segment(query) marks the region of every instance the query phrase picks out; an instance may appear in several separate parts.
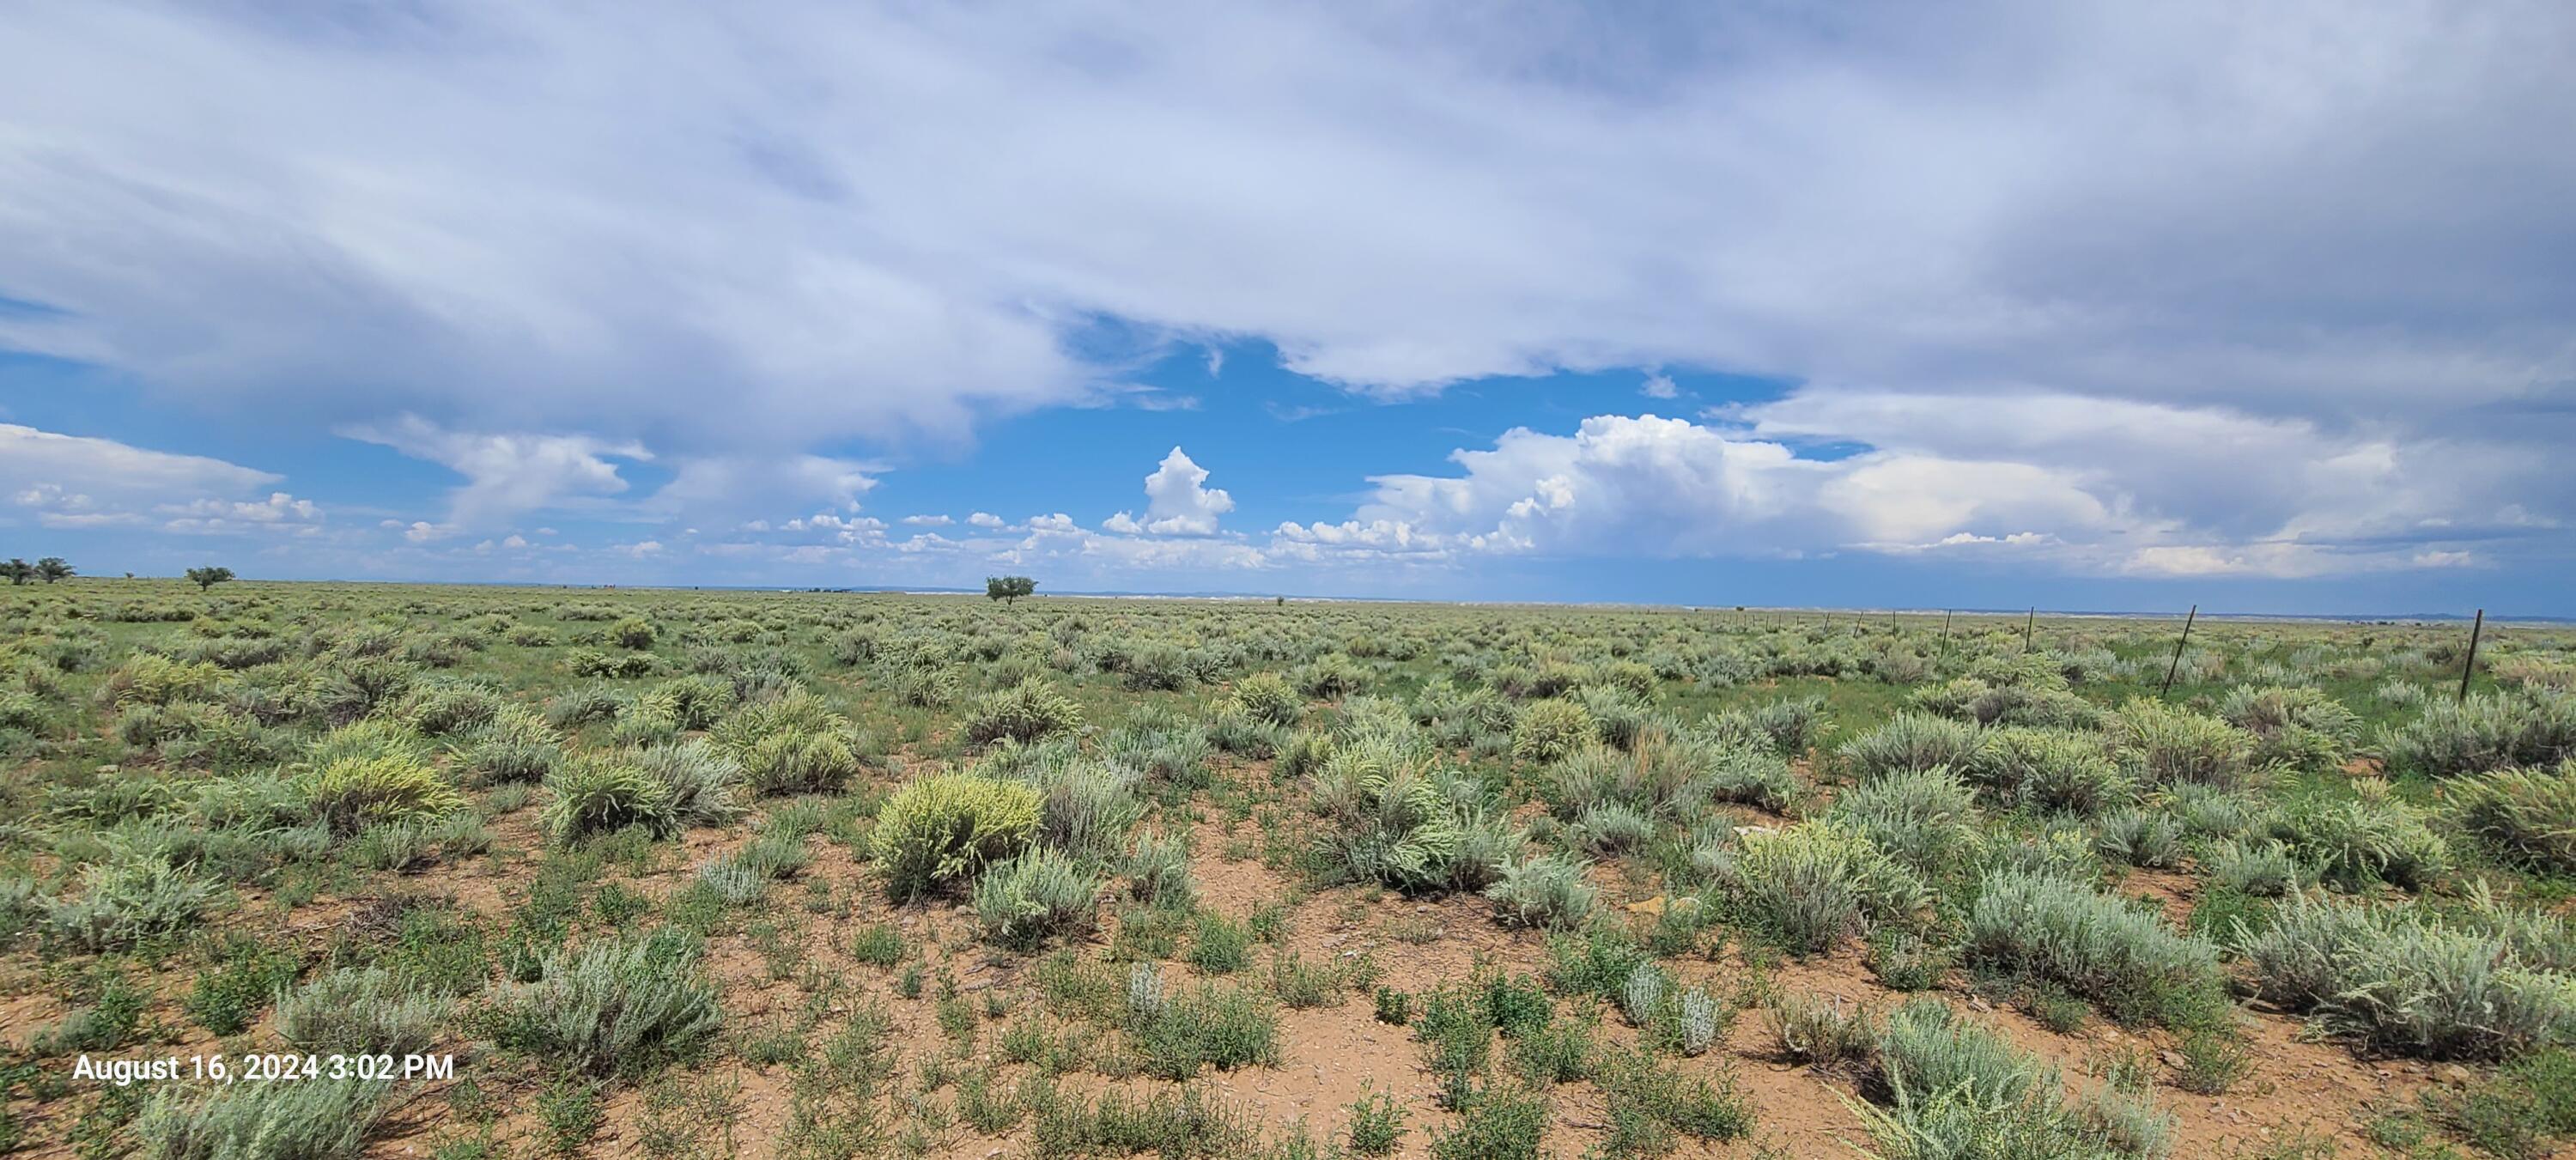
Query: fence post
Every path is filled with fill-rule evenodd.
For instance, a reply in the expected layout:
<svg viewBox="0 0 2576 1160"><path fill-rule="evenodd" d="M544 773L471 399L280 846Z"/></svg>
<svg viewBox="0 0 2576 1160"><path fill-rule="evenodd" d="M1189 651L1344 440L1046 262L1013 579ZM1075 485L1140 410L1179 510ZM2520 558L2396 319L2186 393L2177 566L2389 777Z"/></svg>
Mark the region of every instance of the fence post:
<svg viewBox="0 0 2576 1160"><path fill-rule="evenodd" d="M2483 625L2483 608L2477 610L2470 643L2456 700L2457 703L2464 703L2469 687Z"/></svg>
<svg viewBox="0 0 2576 1160"><path fill-rule="evenodd" d="M2025 654L2032 650L2032 633L2035 626L2035 606L2033 606L2026 621L2025 636Z"/></svg>
<svg viewBox="0 0 2576 1160"><path fill-rule="evenodd" d="M2168 693L2178 671L2179 660L2187 643L2189 633L2196 618L2196 603L2191 608L2171 662L2167 676L2160 691L2160 697Z"/></svg>

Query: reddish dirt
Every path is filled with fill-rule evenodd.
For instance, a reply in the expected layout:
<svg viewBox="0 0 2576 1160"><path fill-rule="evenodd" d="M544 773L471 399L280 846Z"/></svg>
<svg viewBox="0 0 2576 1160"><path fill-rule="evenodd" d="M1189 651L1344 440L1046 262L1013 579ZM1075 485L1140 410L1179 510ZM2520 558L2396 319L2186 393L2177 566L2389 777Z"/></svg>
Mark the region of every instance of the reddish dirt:
<svg viewBox="0 0 2576 1160"><path fill-rule="evenodd" d="M901 1079L910 1082L918 1059L946 1047L932 997L943 974L969 996L995 988L1011 993L1028 961L997 953L975 941L972 917L953 901L892 908L846 851L817 838L807 878L828 885L825 906L809 912L803 880L776 884L765 920L783 928L782 978L747 929L711 939L708 958L734 1029L776 1024L803 1012L810 998L795 976L808 968L843 986L809 1043L817 1049L857 1003L876 1003L892 1018ZM1314 891L1256 861L1226 859L1227 839L1258 831L1213 815L1195 830L1193 866L1207 907L1240 919L1269 904L1287 907L1282 946L1312 961L1374 959L1386 984L1411 992L1463 979L1479 967L1538 975L1548 962L1542 936L1497 927L1484 900L1467 895L1422 900L1353 886ZM2376 1113L2413 1107L2438 1070L2419 1063L2363 1061L2339 1046L2305 1040L2295 1019L2248 1011L2253 1070L2228 1096L2197 1096L2172 1087L2169 1061L2155 1095L2178 1116L2177 1157L2225 1156L2306 1132L2333 1139L2349 1157L2376 1154L2359 1133ZM1321 1140L1345 1135L1350 1105L1371 1090L1391 1093L1409 1116L1402 1156L1425 1155L1432 1133L1449 1125L1410 1033L1376 1021L1366 997L1348 994L1335 1006L1283 1013L1281 1065L1206 1075L1208 1086L1272 1131L1300 1124ZM1730 1074L1758 1111L1754 1138L1715 1147L1686 1144L1676 1155L1746 1157L1765 1146L1784 1156L1847 1156L1864 1137L1851 1083L1781 1062L1760 1010L1739 1014L1720 1049L1677 1066L1715 1080ZM363 894L295 908L283 923L316 951L374 897L403 892L453 896L462 909L504 919L526 887L527 858L480 858L418 876L377 875ZM2106 1055L2135 1050L2170 1061L2170 1037L2130 1033L2093 1018L2071 1035L2054 1034L2023 1013L1948 990L1938 995L2057 1064L2071 1084L2084 1085ZM770 1155L790 1125L789 1069L747 1065L723 1053L720 1061L682 1074L740 1085L729 1150L741 1155ZM1882 988L1850 952L1769 966L1771 986L1889 1010L1907 997ZM420 1158L459 1134L443 1083L420 1088L373 1136L370 1156ZM516 1110L495 1126L517 1155L542 1153L533 1070L461 1056L457 1069ZM850 944L861 927L892 917L934 980L919 1000L893 994L894 971L855 963ZM689 833L631 888L657 900L686 883L696 867L750 839L748 825ZM1550 1152L1577 1156L1601 1139L1606 1113L1588 1083L1556 1088ZM148 1017L183 1034L177 1042L122 1054L231 1050L275 1041L265 1026L227 1045L203 1037L176 1007L189 979L173 971ZM0 1020L13 1044L64 1014L29 971L0 981ZM583 1155L641 1156L642 1089L620 1084L606 1100L607 1124ZM2158 900L2177 922L2187 917L2196 884L2179 872L2132 872L2118 889ZM978 1158L1022 1154L1026 1137L987 1138L959 1123L931 1140L934 1154ZM1758 969L1735 953L1676 966L1685 979L1731 995ZM61 1101L26 1122L28 1157L70 1157ZM1601 874L1607 902L1656 898L1660 884L1614 871ZM524 812L495 821L496 849L536 849L533 818ZM1061 1081L1069 1093L1151 1085L1075 1072ZM231 920L278 929L265 898L249 897ZM1617 1043L1634 1038L1615 1016L1602 1020L1600 1035ZM1092 954L1109 945L1105 930L1085 940ZM988 1044L1003 1025L987 1021L979 1034ZM1026 1069L1001 1068L1005 1085Z"/></svg>

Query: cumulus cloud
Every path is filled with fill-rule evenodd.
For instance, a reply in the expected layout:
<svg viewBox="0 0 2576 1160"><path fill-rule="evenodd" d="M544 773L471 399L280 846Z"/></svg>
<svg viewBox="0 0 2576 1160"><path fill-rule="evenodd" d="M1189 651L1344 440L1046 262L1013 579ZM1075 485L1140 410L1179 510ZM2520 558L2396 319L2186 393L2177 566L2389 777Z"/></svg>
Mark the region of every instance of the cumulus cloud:
<svg viewBox="0 0 2576 1160"><path fill-rule="evenodd" d="M1208 536L1217 533L1219 517L1235 508L1233 498L1224 490L1204 487L1210 473L1195 462L1177 445L1143 481L1148 500L1147 514L1142 520L1122 510L1103 522L1104 529L1121 534L1178 535Z"/></svg>
<svg viewBox="0 0 2576 1160"><path fill-rule="evenodd" d="M1514 429L1488 449L1453 452L1459 474L1375 476L1373 495L1349 521L1279 526L1275 550L1300 558L1532 553L1685 556L1802 556L1836 552L1998 554L2094 575L2298 575L2456 565L2466 559L2459 543L2497 538L2531 515L2504 485L2512 470L2454 471L2452 459L2506 454L2493 448L2402 449L2365 432L2330 433L2298 420L2263 419L2218 408L2109 408L2085 400L2015 399L2011 412L2031 419L2001 439L1974 438L1969 429L1994 401L1959 398L1912 413L1900 404L1796 397L1746 411L1750 425L1728 428L1654 416L1592 416L1568 436ZM1790 440L1870 445L1855 453L1803 454ZM2251 475L2262 498L2239 503L2228 485Z"/></svg>

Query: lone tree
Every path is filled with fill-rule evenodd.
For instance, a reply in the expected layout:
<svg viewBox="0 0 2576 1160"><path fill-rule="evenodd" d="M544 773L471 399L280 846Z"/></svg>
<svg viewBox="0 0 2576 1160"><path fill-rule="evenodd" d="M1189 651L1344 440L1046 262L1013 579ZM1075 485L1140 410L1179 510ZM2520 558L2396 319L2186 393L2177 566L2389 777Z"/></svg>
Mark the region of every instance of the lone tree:
<svg viewBox="0 0 2576 1160"><path fill-rule="evenodd" d="M35 568L21 558L13 558L0 565L0 575L5 575L13 585L24 585L35 576Z"/></svg>
<svg viewBox="0 0 2576 1160"><path fill-rule="evenodd" d="M1032 578L1021 576L987 577L987 594L989 599L1013 603L1020 597L1033 595L1038 583Z"/></svg>
<svg viewBox="0 0 2576 1160"><path fill-rule="evenodd" d="M36 573L46 584L51 584L74 575L76 570L61 557L47 557L39 560L35 566Z"/></svg>
<svg viewBox="0 0 2576 1160"><path fill-rule="evenodd" d="M188 569L185 574L186 579L199 585L202 591L210 591L214 585L235 580L234 574L228 567L209 566Z"/></svg>

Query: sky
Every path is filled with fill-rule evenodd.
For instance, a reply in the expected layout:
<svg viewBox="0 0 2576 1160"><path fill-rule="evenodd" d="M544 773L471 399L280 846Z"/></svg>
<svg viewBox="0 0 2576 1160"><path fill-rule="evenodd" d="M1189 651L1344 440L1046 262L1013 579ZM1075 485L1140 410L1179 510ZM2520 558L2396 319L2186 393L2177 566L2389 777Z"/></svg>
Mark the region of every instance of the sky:
<svg viewBox="0 0 2576 1160"><path fill-rule="evenodd" d="M1870 607L2576 615L2576 148L2576 8L2558 2L1773 4L589 3L97 2L0 7L0 556L64 556L93 576L221 563L248 577L710 585L974 587L988 574L1029 574L1050 590Z"/></svg>

